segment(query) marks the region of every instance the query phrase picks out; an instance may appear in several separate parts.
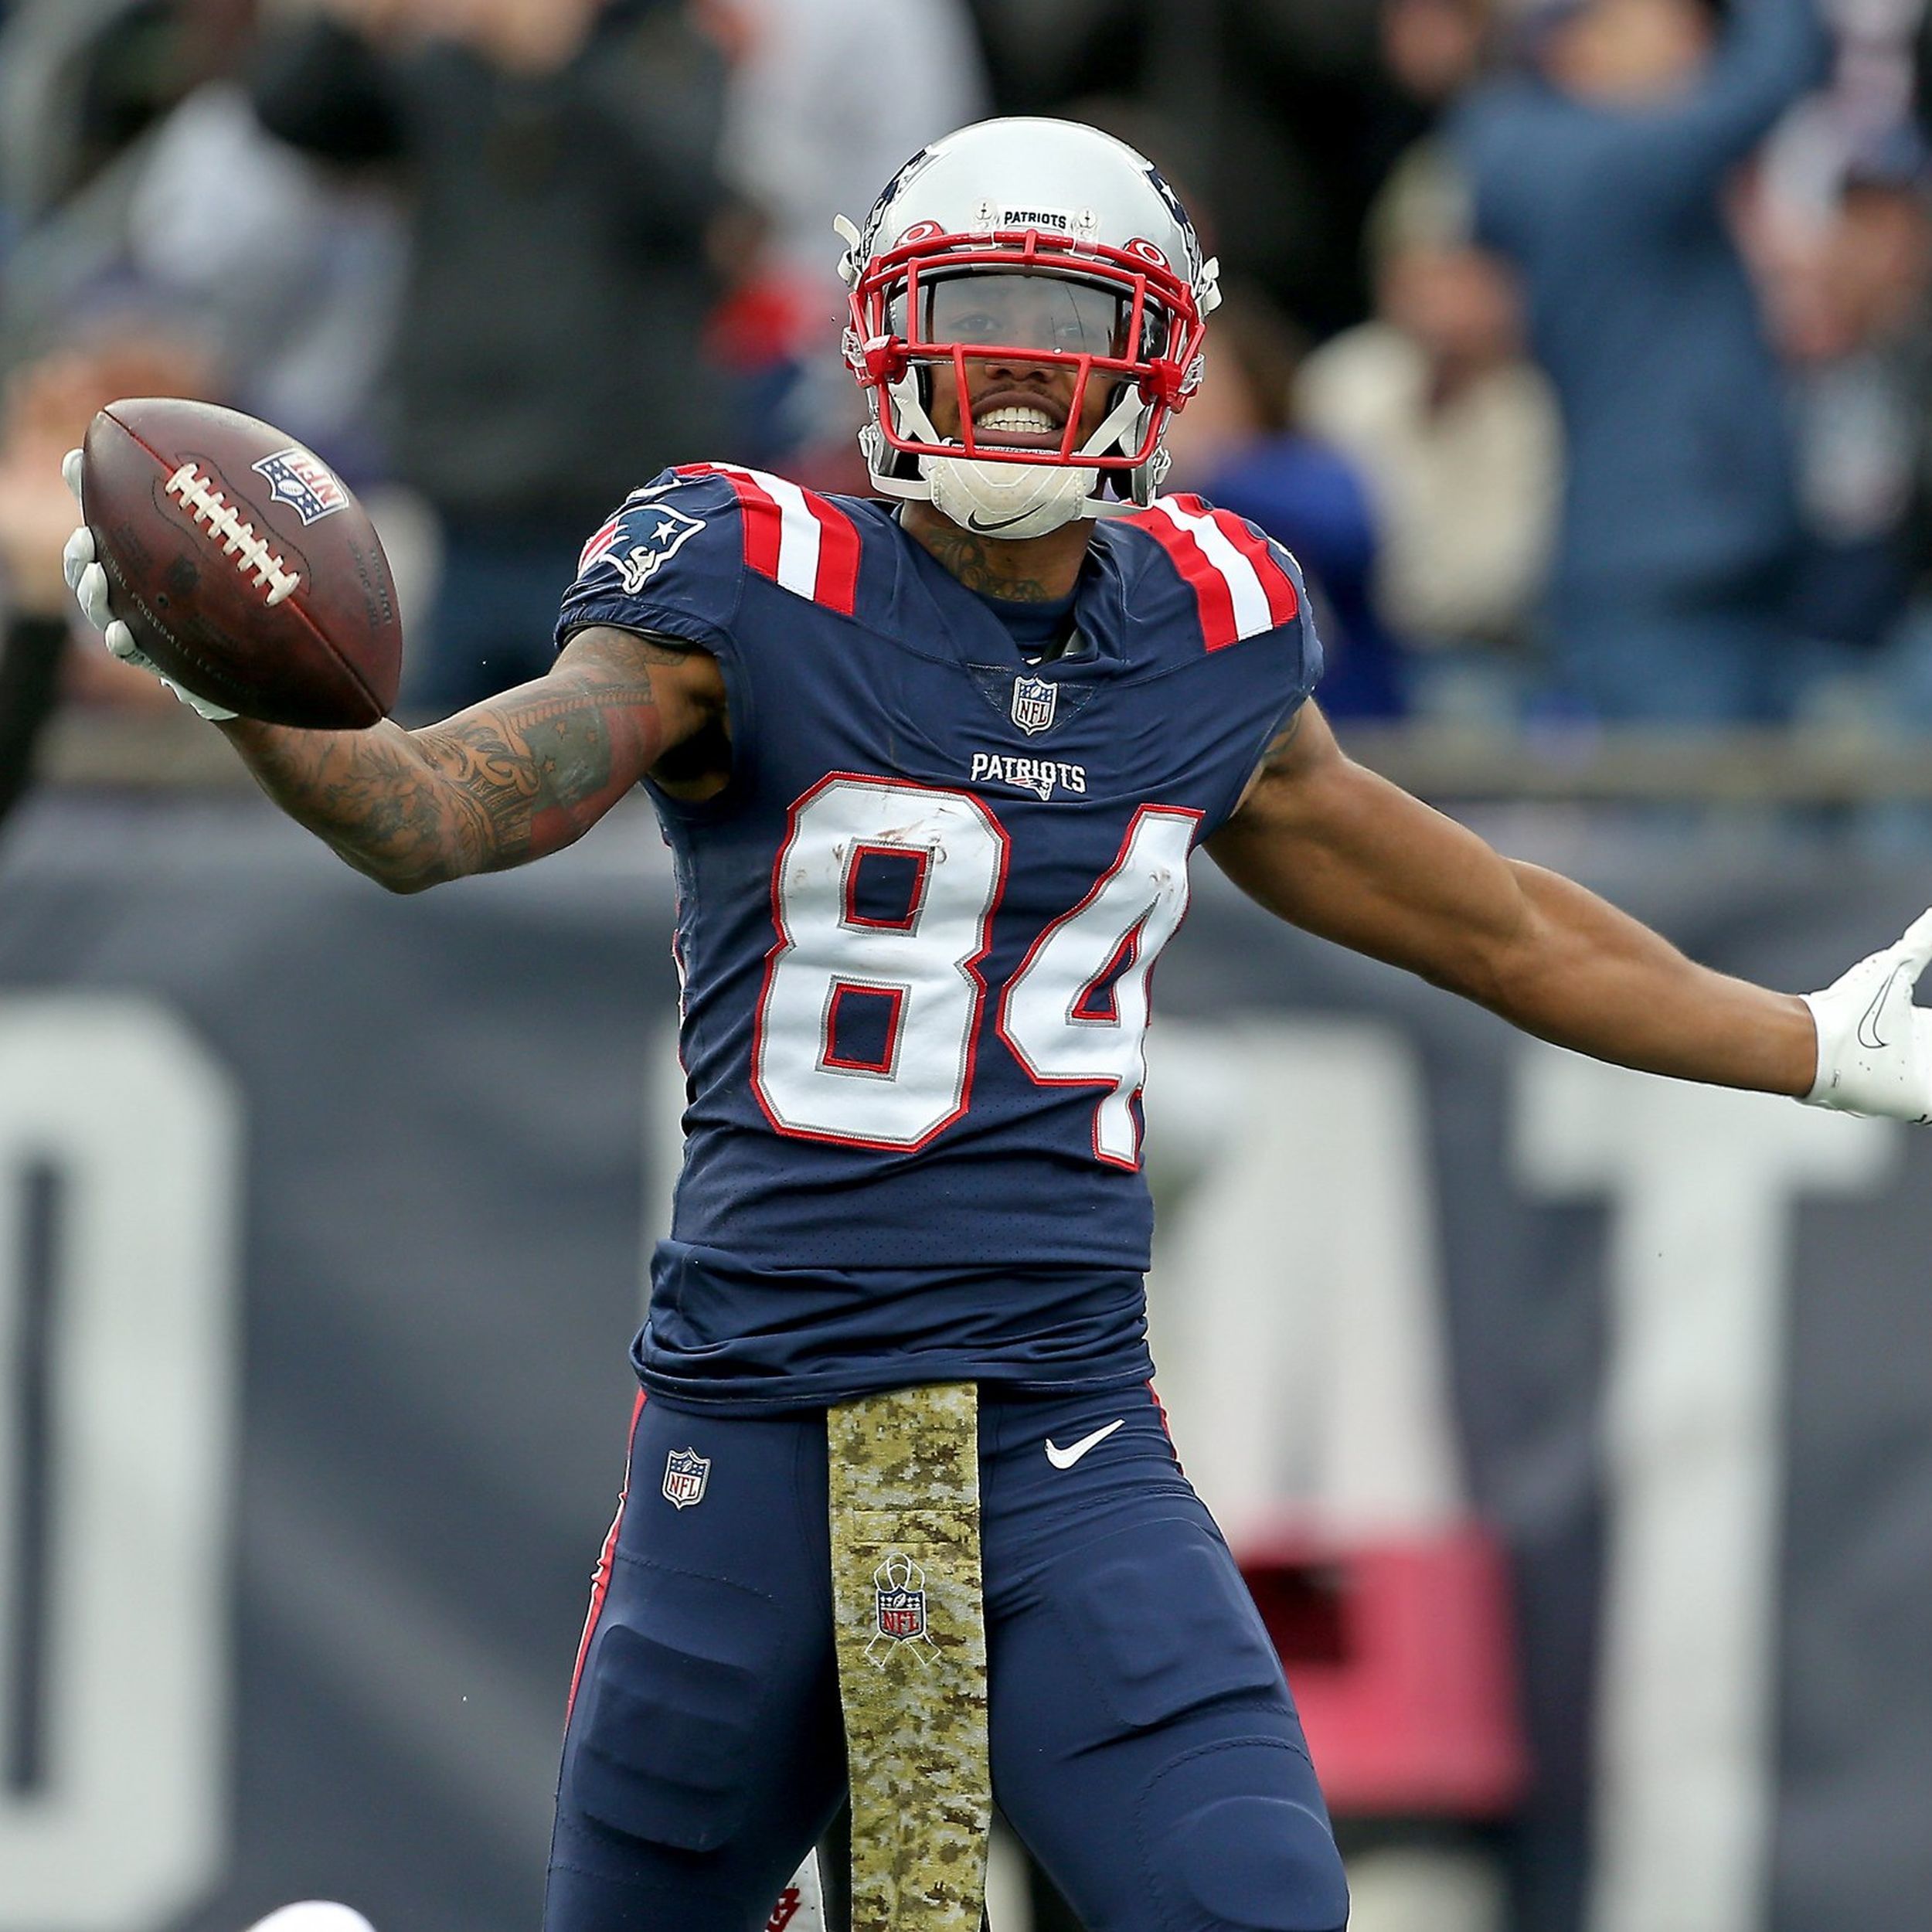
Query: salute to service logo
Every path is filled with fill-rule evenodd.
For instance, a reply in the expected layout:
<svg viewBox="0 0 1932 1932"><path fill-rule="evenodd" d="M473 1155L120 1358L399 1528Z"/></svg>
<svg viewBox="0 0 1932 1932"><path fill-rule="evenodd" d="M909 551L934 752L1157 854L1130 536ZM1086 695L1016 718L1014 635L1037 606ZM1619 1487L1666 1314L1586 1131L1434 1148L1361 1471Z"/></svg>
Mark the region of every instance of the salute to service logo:
<svg viewBox="0 0 1932 1932"><path fill-rule="evenodd" d="M903 1553L895 1552L887 1556L874 1573L876 1597L876 1633L866 1648L867 1657L883 1668L886 1655L899 1646L922 1643L933 1645L927 1626L925 1577L920 1566Z"/></svg>

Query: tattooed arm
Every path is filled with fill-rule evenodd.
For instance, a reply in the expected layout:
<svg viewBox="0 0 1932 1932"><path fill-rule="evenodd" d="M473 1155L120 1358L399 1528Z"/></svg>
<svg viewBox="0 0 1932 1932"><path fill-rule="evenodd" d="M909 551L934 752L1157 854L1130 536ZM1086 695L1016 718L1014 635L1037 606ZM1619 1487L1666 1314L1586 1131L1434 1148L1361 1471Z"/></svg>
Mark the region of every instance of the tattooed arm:
<svg viewBox="0 0 1932 1932"><path fill-rule="evenodd" d="M267 794L352 866L393 891L412 893L444 880L522 864L570 845L666 756L678 752L684 787L702 794L723 783L727 759L724 686L715 659L699 648L602 626L573 636L549 674L432 726L411 732L388 721L363 732L308 732L239 719L220 726Z"/></svg>

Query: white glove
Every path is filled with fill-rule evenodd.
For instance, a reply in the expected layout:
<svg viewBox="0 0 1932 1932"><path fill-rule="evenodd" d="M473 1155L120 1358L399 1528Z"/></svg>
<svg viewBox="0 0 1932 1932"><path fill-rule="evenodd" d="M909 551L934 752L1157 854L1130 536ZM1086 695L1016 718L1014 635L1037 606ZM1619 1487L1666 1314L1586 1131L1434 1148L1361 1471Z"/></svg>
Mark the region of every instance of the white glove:
<svg viewBox="0 0 1932 1932"><path fill-rule="evenodd" d="M63 553L64 577L88 623L101 633L107 650L115 657L154 675L181 702L209 722L232 720L237 714L194 693L166 675L141 650L127 624L112 617L108 600L108 582L104 568L98 563L92 532L83 524L74 529ZM80 502L81 451L69 451L62 464L63 475L77 504Z"/></svg>
<svg viewBox="0 0 1932 1932"><path fill-rule="evenodd" d="M1932 1125L1932 1012L1914 1005L1913 991L1932 956L1932 910L1920 916L1896 944L1861 961L1828 988L1804 996L1818 1033L1818 1076L1806 1104L1862 1114L1896 1118Z"/></svg>

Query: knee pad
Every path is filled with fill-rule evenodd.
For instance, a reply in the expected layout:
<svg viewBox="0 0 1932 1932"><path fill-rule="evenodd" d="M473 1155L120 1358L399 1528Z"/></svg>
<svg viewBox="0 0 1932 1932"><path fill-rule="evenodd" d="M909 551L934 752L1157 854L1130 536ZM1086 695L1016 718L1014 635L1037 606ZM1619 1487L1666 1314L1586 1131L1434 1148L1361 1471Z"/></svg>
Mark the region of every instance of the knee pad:
<svg viewBox="0 0 1932 1932"><path fill-rule="evenodd" d="M699 1853L718 1851L740 1831L748 1801L745 1766L753 1760L783 1651L781 1616L774 1601L738 1584L658 1566L635 1565L620 1615L607 1610L589 1654L566 1749L559 1804L624 1838Z"/></svg>
<svg viewBox="0 0 1932 1932"><path fill-rule="evenodd" d="M1179 1760L1156 1777L1143 1801L1141 1837L1163 1927L1177 1932L1339 1932L1349 1917L1346 1878L1310 1767L1301 1753L1279 1740L1254 1739L1213 1745Z"/></svg>

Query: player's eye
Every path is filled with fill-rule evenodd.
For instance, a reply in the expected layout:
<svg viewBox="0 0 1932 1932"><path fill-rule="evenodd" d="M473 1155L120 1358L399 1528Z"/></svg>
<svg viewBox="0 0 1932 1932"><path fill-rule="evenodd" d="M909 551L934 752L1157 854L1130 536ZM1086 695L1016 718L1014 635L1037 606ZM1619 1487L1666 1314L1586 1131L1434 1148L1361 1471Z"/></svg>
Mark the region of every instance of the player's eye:
<svg viewBox="0 0 1932 1932"><path fill-rule="evenodd" d="M921 284L922 337L935 344L1002 342L1014 339L1015 318L1009 301L996 298L985 277Z"/></svg>
<svg viewBox="0 0 1932 1932"><path fill-rule="evenodd" d="M1063 352L1117 357L1124 351L1131 306L1109 290L1089 285L1063 281L1052 285L1046 298L1046 319L1051 333L1050 346Z"/></svg>

